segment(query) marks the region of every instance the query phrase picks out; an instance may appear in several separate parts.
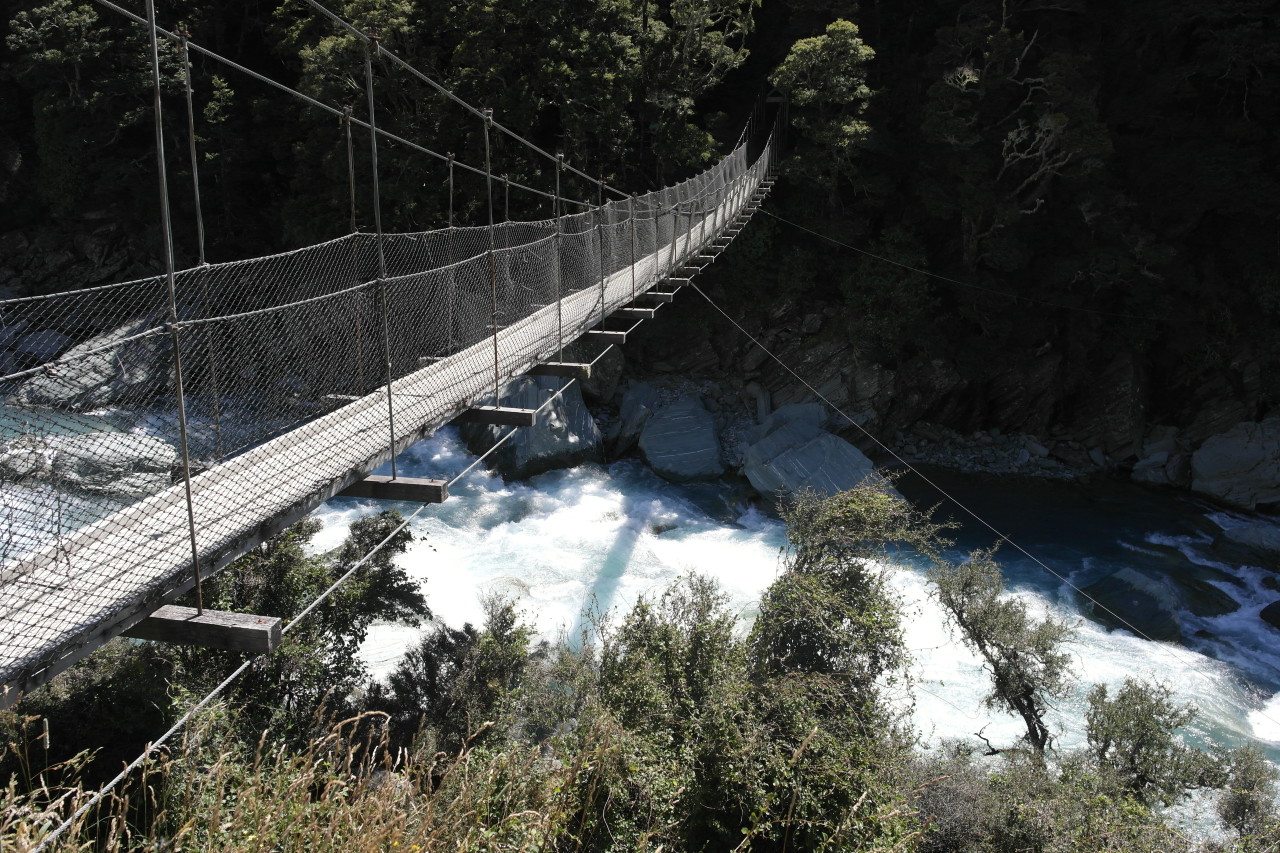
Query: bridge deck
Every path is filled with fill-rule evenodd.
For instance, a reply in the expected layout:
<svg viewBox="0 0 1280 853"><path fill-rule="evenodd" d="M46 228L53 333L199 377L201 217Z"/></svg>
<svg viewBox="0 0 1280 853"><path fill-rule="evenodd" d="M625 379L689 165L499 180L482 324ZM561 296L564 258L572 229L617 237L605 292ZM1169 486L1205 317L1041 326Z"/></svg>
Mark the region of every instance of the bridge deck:
<svg viewBox="0 0 1280 853"><path fill-rule="evenodd" d="M7 705L192 586L187 506L181 483L62 538L58 544L26 555L0 570L0 708ZM195 521L202 571L207 575L217 571L388 460L387 400L385 387L197 475L192 480ZM465 350L423 368L392 384L398 451L428 435L493 390L493 339L486 339ZM556 305L551 305L498 332L498 372L506 379L554 356L558 346ZM670 257L668 248L640 259L634 266L612 275L604 284L606 314L658 283ZM601 288L592 286L561 300L566 341L581 335L599 318ZM691 254L712 237L709 218L677 241L677 259ZM744 207L741 199L721 205L726 223Z"/></svg>

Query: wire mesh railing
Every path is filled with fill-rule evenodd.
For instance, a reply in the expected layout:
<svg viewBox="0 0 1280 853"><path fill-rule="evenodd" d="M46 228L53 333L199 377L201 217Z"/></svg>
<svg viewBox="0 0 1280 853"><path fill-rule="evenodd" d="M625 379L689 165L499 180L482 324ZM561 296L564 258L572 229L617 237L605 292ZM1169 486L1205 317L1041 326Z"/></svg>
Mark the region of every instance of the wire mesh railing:
<svg viewBox="0 0 1280 853"><path fill-rule="evenodd" d="M225 564L273 518L296 516L474 402L494 395L496 385L555 354L701 250L738 213L773 162L772 147L750 164L742 144L711 169L676 186L549 220L382 236L360 233L274 256L196 267L175 273L172 314L164 275L72 292L0 301L0 649L0 685L17 684L99 626L186 586L199 568L181 546L189 532L182 458L190 461L195 543L206 572ZM387 274L379 278L379 248Z"/></svg>

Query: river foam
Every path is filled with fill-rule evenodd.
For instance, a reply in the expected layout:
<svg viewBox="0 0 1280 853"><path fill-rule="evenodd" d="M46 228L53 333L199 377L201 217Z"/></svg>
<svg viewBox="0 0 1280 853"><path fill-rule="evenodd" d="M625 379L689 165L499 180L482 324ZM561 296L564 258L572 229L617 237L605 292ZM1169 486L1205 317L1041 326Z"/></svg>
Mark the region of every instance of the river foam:
<svg viewBox="0 0 1280 853"><path fill-rule="evenodd" d="M657 595L678 577L691 572L715 578L746 625L754 617L760 595L777 575L784 538L783 525L753 508L731 505L731 491L713 486L681 487L664 482L634 460L604 466L589 465L509 483L494 473L479 468L457 485L447 503L429 507L412 522L416 540L397 560L420 583L437 618L454 626L483 620L482 595L497 594L512 599L541 638L580 637L586 609L625 611L642 595ZM1082 746L1088 688L1097 681L1117 688L1130 675L1164 682L1203 712L1189 734L1191 741L1234 746L1254 738L1280 759L1280 697L1260 688L1221 647L1204 647L1224 660L1178 645L1151 642L1123 631L1109 631L1080 617L1074 589L1031 563L1001 552L1011 588L1038 615L1051 615L1080 625L1072 648L1079 685L1056 709L1052 722L1061 748ZM982 734L996 743L1011 743L1021 733L1018 720L983 706L989 682L980 660L954 637L918 566L906 562L892 569L892 585L902 602L907 643L914 656L914 719L925 744ZM475 460L448 428L400 457L400 471L407 476L450 477ZM416 628L377 624L361 651L375 675L388 673L418 633ZM338 498L316 512L324 526L312 546L323 551L339 544L351 520L385 507L377 502ZM1119 545L1097 557L1072 540L1054 554L1067 580L1100 573L1117 554L1134 554ZM1214 621L1225 636L1233 619L1244 620L1248 615L1230 614ZM1158 543L1129 536L1141 549Z"/></svg>

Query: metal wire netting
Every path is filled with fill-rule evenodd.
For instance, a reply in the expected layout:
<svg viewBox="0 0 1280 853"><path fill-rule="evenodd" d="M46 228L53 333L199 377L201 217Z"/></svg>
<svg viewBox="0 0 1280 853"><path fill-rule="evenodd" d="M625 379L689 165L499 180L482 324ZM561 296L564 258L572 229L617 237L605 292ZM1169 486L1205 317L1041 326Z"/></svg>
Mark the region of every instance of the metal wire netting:
<svg viewBox="0 0 1280 853"><path fill-rule="evenodd" d="M83 644L96 632L113 632L193 580L193 549L203 572L212 572L462 410L493 397L506 380L551 357L705 249L744 206L772 164L772 147L748 165L745 144L706 172L679 185L559 218L377 237L363 232L274 256L203 266L175 273L172 301L165 276L0 303L0 575L0 685L13 686Z"/></svg>

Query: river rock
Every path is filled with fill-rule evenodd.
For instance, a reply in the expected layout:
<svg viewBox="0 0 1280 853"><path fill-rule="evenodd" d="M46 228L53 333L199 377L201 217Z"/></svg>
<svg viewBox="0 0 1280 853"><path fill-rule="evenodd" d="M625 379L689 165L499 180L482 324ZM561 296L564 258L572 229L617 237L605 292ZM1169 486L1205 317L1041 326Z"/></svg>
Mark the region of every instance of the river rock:
<svg viewBox="0 0 1280 853"><path fill-rule="evenodd" d="M1219 555L1236 562L1261 565L1273 569L1280 569L1280 526L1272 522L1259 521L1237 527L1227 528L1214 539L1214 551Z"/></svg>
<svg viewBox="0 0 1280 853"><path fill-rule="evenodd" d="M771 415L761 427L759 438L746 450L742 472L757 491L766 496L795 492L807 488L828 496L852 488L874 472L873 464L854 446L821 428L827 414L822 404L793 404L782 407Z"/></svg>
<svg viewBox="0 0 1280 853"><path fill-rule="evenodd" d="M1262 609L1259 614L1261 619L1275 629L1280 630L1280 599L1269 604Z"/></svg>
<svg viewBox="0 0 1280 853"><path fill-rule="evenodd" d="M1189 484L1190 456L1188 447L1180 440L1176 428L1168 426L1154 426L1149 430L1142 447L1139 460L1133 467L1130 475L1132 480L1153 485L1184 488Z"/></svg>
<svg viewBox="0 0 1280 853"><path fill-rule="evenodd" d="M1082 589L1088 600L1084 604L1084 610L1092 615L1094 619L1111 628L1126 630L1155 640L1176 641L1181 637L1181 623L1177 612L1180 605L1179 597L1169 581L1149 577L1131 568L1124 568Z"/></svg>
<svg viewBox="0 0 1280 853"><path fill-rule="evenodd" d="M601 447L601 434L575 383L542 410L535 425L519 429L490 456L492 466L507 476L517 479L560 468L571 467L597 458ZM564 379L526 376L512 381L504 389L501 405L518 408L535 409L547 402L548 398L563 386ZM469 423L459 428L462 438L474 453L485 453L509 430L505 427Z"/></svg>
<svg viewBox="0 0 1280 853"><path fill-rule="evenodd" d="M683 482L716 479L724 473L716 427L714 419L697 398L690 396L666 406L648 418L639 437L639 447L649 465L661 476L674 482Z"/></svg>
<svg viewBox="0 0 1280 853"><path fill-rule="evenodd" d="M1191 488L1195 491L1214 497L1233 505L1252 510L1259 504L1280 502L1280 418L1272 418L1259 422L1242 422L1226 432L1210 437L1193 453L1191 461Z"/></svg>
<svg viewBox="0 0 1280 853"><path fill-rule="evenodd" d="M156 493L169 485L171 469L178 463L178 452L171 444L150 436L125 433L95 432L69 438L59 441L53 463L53 476L63 484L81 491L127 498L134 498Z"/></svg>
<svg viewBox="0 0 1280 853"><path fill-rule="evenodd" d="M1181 634L1180 612L1185 611L1202 618L1218 617L1239 610L1239 602L1221 587L1241 587L1240 581L1226 572L1211 567L1195 566L1181 566L1167 575L1157 575L1131 568L1124 568L1083 589L1090 601L1086 606L1097 620L1110 627L1124 629L1158 640L1177 640Z"/></svg>
<svg viewBox="0 0 1280 853"><path fill-rule="evenodd" d="M628 387L622 398L616 430L611 428L611 439L607 451L610 457L619 456L631 449L636 443L648 419L660 405L658 391L648 382L633 382Z"/></svg>
<svg viewBox="0 0 1280 853"><path fill-rule="evenodd" d="M126 340L150 328L149 320L141 319L73 347L48 366L48 370L26 380L14 394L11 402L18 405L43 405L84 411L119 402L141 403L169 386L172 374L168 336L156 335L134 340Z"/></svg>
<svg viewBox="0 0 1280 853"><path fill-rule="evenodd" d="M20 437L9 442L0 456L0 481L19 482L31 479L43 479L51 472L51 461L54 451L44 439L29 435Z"/></svg>
<svg viewBox="0 0 1280 853"><path fill-rule="evenodd" d="M50 330L44 330L25 335L18 339L13 349L18 358L29 366L35 366L52 360L72 346L74 341L64 334Z"/></svg>
<svg viewBox="0 0 1280 853"><path fill-rule="evenodd" d="M7 324L0 321L0 348L8 349L14 345L19 339L28 325L25 320L20 319Z"/></svg>
<svg viewBox="0 0 1280 853"><path fill-rule="evenodd" d="M582 387L582 394L585 398L601 403L607 403L614 398L625 367L625 358L621 349L615 345L601 355L592 368L591 375L580 383Z"/></svg>
<svg viewBox="0 0 1280 853"><path fill-rule="evenodd" d="M1072 433L1087 447L1096 447L1113 460L1124 461L1137 455L1145 422L1145 384L1140 358L1129 352L1121 352L1107 365L1090 378L1070 405L1070 410L1079 413L1071 427Z"/></svg>

